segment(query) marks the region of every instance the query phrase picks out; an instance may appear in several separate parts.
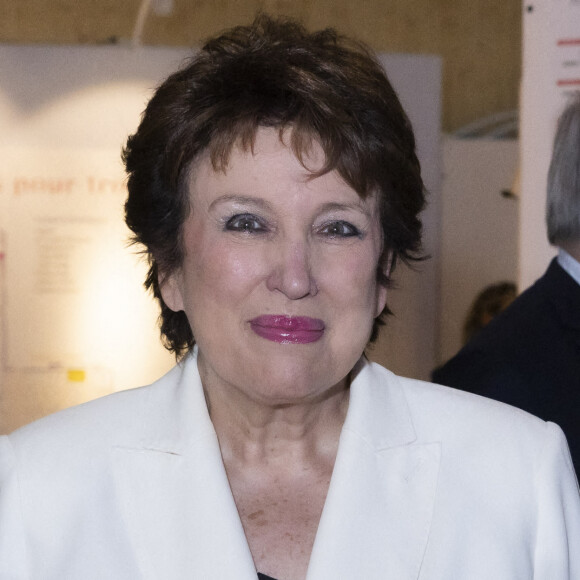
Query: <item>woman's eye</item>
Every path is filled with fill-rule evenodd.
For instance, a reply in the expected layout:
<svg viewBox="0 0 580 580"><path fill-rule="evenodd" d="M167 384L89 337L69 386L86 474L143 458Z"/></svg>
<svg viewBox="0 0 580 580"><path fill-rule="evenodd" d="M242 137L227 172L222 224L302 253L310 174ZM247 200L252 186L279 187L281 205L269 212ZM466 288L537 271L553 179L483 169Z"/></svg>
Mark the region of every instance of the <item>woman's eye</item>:
<svg viewBox="0 0 580 580"><path fill-rule="evenodd" d="M232 217L226 222L225 229L231 231L254 233L260 233L267 230L261 220L252 214L242 214L240 215L236 215Z"/></svg>
<svg viewBox="0 0 580 580"><path fill-rule="evenodd" d="M327 236L334 238L344 238L349 237L360 236L361 234L360 230L355 226L348 222L340 220L329 223L323 226L321 233Z"/></svg>

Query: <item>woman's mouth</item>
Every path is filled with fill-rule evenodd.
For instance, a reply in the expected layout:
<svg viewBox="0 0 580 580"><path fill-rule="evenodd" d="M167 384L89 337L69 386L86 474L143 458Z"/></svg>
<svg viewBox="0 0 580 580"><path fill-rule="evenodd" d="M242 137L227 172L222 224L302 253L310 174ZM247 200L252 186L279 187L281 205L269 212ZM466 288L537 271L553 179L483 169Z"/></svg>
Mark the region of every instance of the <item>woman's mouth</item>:
<svg viewBox="0 0 580 580"><path fill-rule="evenodd" d="M285 344L304 344L314 342L320 339L324 333L325 327L324 322L319 319L304 317L280 315L263 315L250 320L250 325L252 329L258 336L274 342Z"/></svg>

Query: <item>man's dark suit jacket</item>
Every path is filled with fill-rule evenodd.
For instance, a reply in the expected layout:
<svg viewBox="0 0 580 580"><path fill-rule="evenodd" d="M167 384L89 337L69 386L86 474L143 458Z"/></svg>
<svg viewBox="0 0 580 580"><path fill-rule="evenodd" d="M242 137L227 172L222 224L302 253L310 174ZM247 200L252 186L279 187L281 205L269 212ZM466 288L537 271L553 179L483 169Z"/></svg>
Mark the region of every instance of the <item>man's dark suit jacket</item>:
<svg viewBox="0 0 580 580"><path fill-rule="evenodd" d="M502 313L495 318L452 359L433 373L433 381L505 402L525 410L543 419L555 422L562 428L567 437L576 471L580 476L580 285L554 259L545 274L531 287L523 293Z"/></svg>

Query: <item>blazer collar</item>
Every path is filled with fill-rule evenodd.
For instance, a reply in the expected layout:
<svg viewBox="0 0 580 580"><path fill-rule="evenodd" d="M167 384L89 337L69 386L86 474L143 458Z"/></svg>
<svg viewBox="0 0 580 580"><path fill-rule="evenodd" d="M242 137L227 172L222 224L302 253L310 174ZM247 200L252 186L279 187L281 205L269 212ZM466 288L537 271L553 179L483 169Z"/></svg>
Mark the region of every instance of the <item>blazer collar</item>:
<svg viewBox="0 0 580 580"><path fill-rule="evenodd" d="M208 414L194 353L160 380L144 390L135 414L144 420L127 432L113 450L113 467L118 496L143 579L192 577L255 580L256 572L222 462L218 440ZM336 463L309 566L307 580L323 580L336 577L417 579L429 532L438 471L439 447L438 443L418 444L403 389L397 377L377 365L361 360L353 372L349 409L340 440Z"/></svg>
<svg viewBox="0 0 580 580"><path fill-rule="evenodd" d="M322 580L326 578L396 578L400 580L414 580L418 578L429 534L436 489L440 456L439 442L418 443L402 384L396 376L380 366L361 360L351 387L350 406L341 436L338 453L329 491L319 527L309 567L308 580Z"/></svg>
<svg viewBox="0 0 580 580"><path fill-rule="evenodd" d="M256 580L256 572L223 465L217 437L209 416L198 371L196 357L194 353L164 377L146 389L143 412L144 420L138 429L113 449L113 467L119 499L141 575L144 580L163 578L214 578Z"/></svg>

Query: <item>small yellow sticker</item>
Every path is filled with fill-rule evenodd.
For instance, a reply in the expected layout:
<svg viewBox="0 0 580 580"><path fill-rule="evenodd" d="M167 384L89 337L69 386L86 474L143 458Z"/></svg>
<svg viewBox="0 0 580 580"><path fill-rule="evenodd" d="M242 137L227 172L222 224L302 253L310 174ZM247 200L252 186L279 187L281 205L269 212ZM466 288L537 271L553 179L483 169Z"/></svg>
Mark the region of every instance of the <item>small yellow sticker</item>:
<svg viewBox="0 0 580 580"><path fill-rule="evenodd" d="M67 373L68 380L72 382L84 382L86 378L86 373L84 370L76 369L70 369Z"/></svg>

